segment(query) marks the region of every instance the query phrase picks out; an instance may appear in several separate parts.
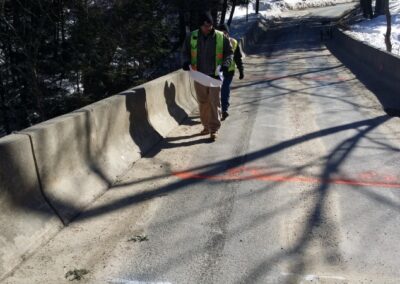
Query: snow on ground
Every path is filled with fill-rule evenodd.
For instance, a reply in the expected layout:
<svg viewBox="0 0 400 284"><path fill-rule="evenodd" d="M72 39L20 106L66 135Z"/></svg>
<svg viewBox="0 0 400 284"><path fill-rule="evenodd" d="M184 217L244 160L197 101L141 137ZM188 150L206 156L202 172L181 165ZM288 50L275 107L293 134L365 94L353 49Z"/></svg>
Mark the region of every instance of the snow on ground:
<svg viewBox="0 0 400 284"><path fill-rule="evenodd" d="M265 17L271 18L279 16L283 12L290 10L294 10L310 8L323 7L339 4L354 2L354 0L260 0L260 13ZM246 16L247 11L247 7L245 6L239 6L235 8L234 18L240 18ZM249 15L254 14L255 12L254 5L249 4L248 11Z"/></svg>
<svg viewBox="0 0 400 284"><path fill-rule="evenodd" d="M351 25L351 30L346 32L348 34L359 40L370 44L380 49L386 50L386 47L384 39L386 31L386 18L384 15L378 17L371 20L366 20L352 26ZM400 0L390 0L390 9L392 16L392 31L391 35L392 49L392 54L400 55Z"/></svg>
<svg viewBox="0 0 400 284"><path fill-rule="evenodd" d="M353 0L260 0L260 14L268 18L279 17L284 11L328 6L338 4L353 2ZM384 39L386 31L386 18L384 15L370 20L366 20L352 26L350 31L346 32L359 40L370 44L381 49L386 50ZM392 46L392 53L400 56L400 0L390 0L390 8L392 16L392 32L391 36ZM247 12L252 16L255 12L254 5L250 4L247 11L247 6L237 6L233 17L237 19L245 17Z"/></svg>
<svg viewBox="0 0 400 284"><path fill-rule="evenodd" d="M285 4L289 10L301 9L310 8L323 7L352 2L355 2L352 0L286 0L277 2L285 2Z"/></svg>

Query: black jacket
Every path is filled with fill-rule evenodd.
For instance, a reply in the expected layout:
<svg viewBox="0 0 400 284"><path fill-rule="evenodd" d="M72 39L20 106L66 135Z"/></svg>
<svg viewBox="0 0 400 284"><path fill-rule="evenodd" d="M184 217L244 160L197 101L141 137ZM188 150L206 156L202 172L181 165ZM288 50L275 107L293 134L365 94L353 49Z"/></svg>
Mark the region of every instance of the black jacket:
<svg viewBox="0 0 400 284"><path fill-rule="evenodd" d="M238 45L234 53L234 55L233 59L240 74L243 74L244 70L243 66L242 55L240 44L238 42ZM228 72L233 76L235 72L236 71L230 71L232 72Z"/></svg>

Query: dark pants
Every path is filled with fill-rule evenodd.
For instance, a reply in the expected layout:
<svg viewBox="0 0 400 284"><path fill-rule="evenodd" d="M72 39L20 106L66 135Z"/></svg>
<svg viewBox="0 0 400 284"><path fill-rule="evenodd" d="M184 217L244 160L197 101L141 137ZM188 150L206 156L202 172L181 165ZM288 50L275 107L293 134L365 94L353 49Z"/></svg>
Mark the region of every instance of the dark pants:
<svg viewBox="0 0 400 284"><path fill-rule="evenodd" d="M222 112L227 112L230 104L229 105L230 91L230 86L232 82L233 78L233 75L227 75L229 76L225 76L223 82L221 89L221 102Z"/></svg>

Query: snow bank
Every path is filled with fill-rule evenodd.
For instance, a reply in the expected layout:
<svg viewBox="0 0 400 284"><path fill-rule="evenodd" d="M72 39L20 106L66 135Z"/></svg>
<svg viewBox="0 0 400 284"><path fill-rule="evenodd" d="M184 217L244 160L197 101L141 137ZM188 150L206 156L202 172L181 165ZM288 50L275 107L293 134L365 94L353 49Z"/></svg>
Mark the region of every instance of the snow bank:
<svg viewBox="0 0 400 284"><path fill-rule="evenodd" d="M332 6L333 5L346 3L355 2L352 0L284 0L285 4L287 8L292 10L297 9L313 8L320 7Z"/></svg>
<svg viewBox="0 0 400 284"><path fill-rule="evenodd" d="M323 7L346 3L354 2L354 0L264 0L260 0L260 13L265 17L274 17L278 16L283 12L290 10L294 10L310 8ZM235 10L234 18L240 18L245 16L247 11L247 6L238 6ZM254 5L249 4L248 11L249 15L255 13Z"/></svg>
<svg viewBox="0 0 400 284"><path fill-rule="evenodd" d="M386 31L386 18L384 15L378 17L371 20L366 20L352 26L350 31L346 31L346 33L361 41L368 43L382 50L386 50L386 47L384 39ZM392 53L400 56L400 1L396 0L390 0L390 9L392 16L392 31L391 35L392 47Z"/></svg>

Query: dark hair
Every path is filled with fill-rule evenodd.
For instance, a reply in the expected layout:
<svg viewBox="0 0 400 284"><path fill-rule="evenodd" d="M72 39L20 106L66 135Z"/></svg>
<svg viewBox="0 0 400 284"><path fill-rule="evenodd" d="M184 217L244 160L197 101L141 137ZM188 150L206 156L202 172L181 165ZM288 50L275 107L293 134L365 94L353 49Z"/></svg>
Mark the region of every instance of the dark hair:
<svg viewBox="0 0 400 284"><path fill-rule="evenodd" d="M214 22L211 14L209 13L211 12L204 12L200 14L199 21L199 26L202 26L205 22L209 24L214 24Z"/></svg>

